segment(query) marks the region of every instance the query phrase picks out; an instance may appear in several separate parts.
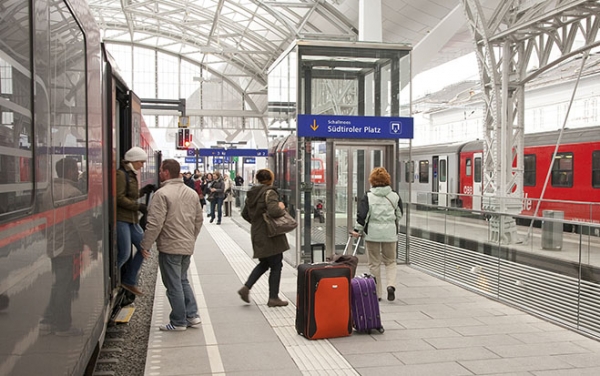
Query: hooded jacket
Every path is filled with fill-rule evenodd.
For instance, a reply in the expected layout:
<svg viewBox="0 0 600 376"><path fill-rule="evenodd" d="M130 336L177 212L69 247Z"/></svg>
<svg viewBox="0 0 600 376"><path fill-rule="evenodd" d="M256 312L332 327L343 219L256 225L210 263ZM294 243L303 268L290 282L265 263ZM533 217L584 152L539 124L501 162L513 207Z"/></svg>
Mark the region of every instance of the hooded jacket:
<svg viewBox="0 0 600 376"><path fill-rule="evenodd" d="M159 252L170 254L185 255L192 255L197 237L201 229L204 220L202 209L196 192L184 184L182 178L175 178L163 182L160 189L156 191L148 209L148 218L146 230L140 246L148 251L155 241Z"/></svg>
<svg viewBox="0 0 600 376"><path fill-rule="evenodd" d="M398 242L398 231L396 223L400 221L402 217L402 210L399 195L392 190L390 186L374 187L363 196L359 204L355 229L358 233L363 233L365 241L380 242Z"/></svg>
<svg viewBox="0 0 600 376"><path fill-rule="evenodd" d="M263 218L263 213L267 212L270 217L277 218L283 216L286 210L279 208L279 196L276 190L273 186L259 184L254 186L248 191L244 207L242 211L242 217L251 224L251 237L253 248L254 258L264 258L282 253L290 248L285 234L280 235L273 237L268 237L266 223Z"/></svg>

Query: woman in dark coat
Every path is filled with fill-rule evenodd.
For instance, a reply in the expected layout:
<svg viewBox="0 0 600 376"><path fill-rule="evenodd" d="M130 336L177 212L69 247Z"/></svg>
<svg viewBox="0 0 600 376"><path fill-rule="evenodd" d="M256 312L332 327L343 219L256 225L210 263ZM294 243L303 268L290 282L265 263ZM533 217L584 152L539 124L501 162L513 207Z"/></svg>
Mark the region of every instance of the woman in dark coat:
<svg viewBox="0 0 600 376"><path fill-rule="evenodd" d="M253 248L253 257L260 261L253 270L244 285L238 292L242 300L249 304L249 294L252 287L265 272L270 268L269 281L269 298L267 305L271 307L287 306L288 302L279 298L279 291L281 275L283 264L283 252L290 248L285 234L272 237L268 237L266 223L263 218L263 213L267 212L273 219L285 215L285 205L279 201L279 196L276 190L272 185L274 180L274 173L268 169L260 169L255 176L259 184L255 185L248 191L242 216L245 220L251 223L251 237Z"/></svg>

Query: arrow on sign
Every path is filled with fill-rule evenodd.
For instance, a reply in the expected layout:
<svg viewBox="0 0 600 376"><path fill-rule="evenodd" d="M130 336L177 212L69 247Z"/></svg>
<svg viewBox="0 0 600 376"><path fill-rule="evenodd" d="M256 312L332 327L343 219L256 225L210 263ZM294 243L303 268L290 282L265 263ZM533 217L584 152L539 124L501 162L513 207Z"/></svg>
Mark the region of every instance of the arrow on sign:
<svg viewBox="0 0 600 376"><path fill-rule="evenodd" d="M311 129L314 131L316 131L317 130L319 126L316 123L316 118L313 123L313 125L311 125Z"/></svg>

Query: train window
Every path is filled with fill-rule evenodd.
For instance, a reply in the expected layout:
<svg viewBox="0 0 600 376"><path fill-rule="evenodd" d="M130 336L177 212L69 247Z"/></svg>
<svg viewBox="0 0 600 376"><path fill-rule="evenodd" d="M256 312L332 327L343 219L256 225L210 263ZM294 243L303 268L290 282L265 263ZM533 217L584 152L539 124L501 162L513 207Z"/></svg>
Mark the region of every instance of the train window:
<svg viewBox="0 0 600 376"><path fill-rule="evenodd" d="M30 1L19 1L2 5L2 28L0 28L0 92L0 175L0 218L12 218L20 213L25 213L32 206L33 185L33 161L32 145L34 145L32 127L32 82L31 65L34 60L31 55L32 48L31 44L32 36L30 32L31 28L28 16L30 12Z"/></svg>
<svg viewBox="0 0 600 376"><path fill-rule="evenodd" d="M50 145L49 152L53 170L53 195L55 204L61 204L83 196L87 193L87 138L86 54L84 33L65 2L52 2L50 14L57 15L50 20L50 58L49 62L50 86ZM71 171L76 168L76 172Z"/></svg>
<svg viewBox="0 0 600 376"><path fill-rule="evenodd" d="M419 160L419 183L428 183L429 181L429 161L425 160L421 160L420 162Z"/></svg>
<svg viewBox="0 0 600 376"><path fill-rule="evenodd" d="M445 159L441 159L439 162L439 181L442 182L446 182L447 180L447 162Z"/></svg>
<svg viewBox="0 0 600 376"><path fill-rule="evenodd" d="M466 163L465 172L466 176L471 176L472 174L472 160L469 158L466 159Z"/></svg>
<svg viewBox="0 0 600 376"><path fill-rule="evenodd" d="M595 188L600 188L600 151L594 151L592 154L592 187Z"/></svg>
<svg viewBox="0 0 600 376"><path fill-rule="evenodd" d="M524 186L536 186L536 155L532 154L528 155L524 155L524 169L523 182Z"/></svg>
<svg viewBox="0 0 600 376"><path fill-rule="evenodd" d="M410 162L405 162L405 182L408 182L413 183L414 181L414 161L408 161Z"/></svg>
<svg viewBox="0 0 600 376"><path fill-rule="evenodd" d="M554 163L552 167L552 179L551 184L555 187L573 187L573 153L569 152L570 153L558 153L555 158Z"/></svg>
<svg viewBox="0 0 600 376"><path fill-rule="evenodd" d="M479 183L482 181L482 158L480 157L476 157L474 160L475 164L474 169L474 182Z"/></svg>

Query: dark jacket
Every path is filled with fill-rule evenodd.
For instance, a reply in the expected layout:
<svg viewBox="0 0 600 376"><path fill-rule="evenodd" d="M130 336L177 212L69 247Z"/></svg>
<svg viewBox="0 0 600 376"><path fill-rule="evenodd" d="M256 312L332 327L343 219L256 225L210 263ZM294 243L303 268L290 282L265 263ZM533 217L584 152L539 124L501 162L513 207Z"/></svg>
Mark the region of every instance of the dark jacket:
<svg viewBox="0 0 600 376"><path fill-rule="evenodd" d="M139 185L135 171L131 168L129 163L122 162L121 169L118 169L116 173L117 199L117 221L120 221L130 223L138 223L139 221L138 213L140 204L137 200L140 198Z"/></svg>
<svg viewBox="0 0 600 376"><path fill-rule="evenodd" d="M193 189L195 189L194 182L193 178L190 175L189 179L187 176L184 176L183 179L185 185Z"/></svg>
<svg viewBox="0 0 600 376"><path fill-rule="evenodd" d="M222 178L216 180L213 180L213 184L209 187L217 190L214 192L210 192L210 199L217 198L224 198L225 196L225 184Z"/></svg>
<svg viewBox="0 0 600 376"><path fill-rule="evenodd" d="M290 248L285 234L268 238L266 224L263 218L263 213L266 212L272 217L276 218L285 215L285 210L280 208L278 194L274 187L260 184L254 186L248 191L242 215L245 220L251 223L251 237L254 253L253 258L264 258L282 253Z"/></svg>

